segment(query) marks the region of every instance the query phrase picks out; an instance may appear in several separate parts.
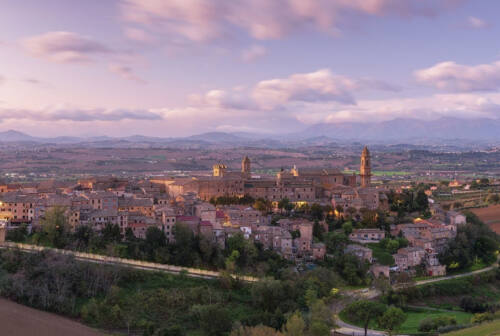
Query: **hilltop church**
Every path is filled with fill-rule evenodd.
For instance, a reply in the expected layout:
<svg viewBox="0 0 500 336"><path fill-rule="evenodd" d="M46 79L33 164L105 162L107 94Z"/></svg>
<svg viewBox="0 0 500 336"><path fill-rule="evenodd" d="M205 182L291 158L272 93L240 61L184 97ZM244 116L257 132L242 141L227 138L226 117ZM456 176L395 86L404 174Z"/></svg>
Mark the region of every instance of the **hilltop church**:
<svg viewBox="0 0 500 336"><path fill-rule="evenodd" d="M151 182L163 184L172 197L190 192L194 193L200 198L207 201L215 197L226 196L241 197L248 195L254 198L262 198L274 202L278 202L285 198L295 203L302 202L312 203L313 202L328 203L333 200L335 206L377 208L379 204L379 192L370 187L371 181L371 159L369 149L365 147L362 153L359 179L361 183L360 187L357 186L357 177L354 173L346 174L337 169L303 168L294 167L287 171L282 169L274 178L262 178L252 177L251 170L251 161L246 155L242 160L241 171L230 171L225 164L219 163L213 166L212 176L201 176L189 178L182 178L156 179Z"/></svg>

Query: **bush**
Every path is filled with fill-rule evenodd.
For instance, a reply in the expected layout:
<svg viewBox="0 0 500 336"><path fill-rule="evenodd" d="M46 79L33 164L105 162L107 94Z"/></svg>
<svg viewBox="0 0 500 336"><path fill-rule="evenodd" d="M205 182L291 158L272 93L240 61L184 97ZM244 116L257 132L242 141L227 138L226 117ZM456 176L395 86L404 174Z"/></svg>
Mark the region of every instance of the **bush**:
<svg viewBox="0 0 500 336"><path fill-rule="evenodd" d="M456 318L455 317L443 315L444 316L439 316L434 318L430 317L428 317L421 321L418 330L424 332L436 331L440 328L448 326L453 325L453 326L457 324Z"/></svg>
<svg viewBox="0 0 500 336"><path fill-rule="evenodd" d="M438 333L445 333L449 332L463 329L472 327L470 326L472 325L447 325L449 326L439 327L437 330Z"/></svg>
<svg viewBox="0 0 500 336"><path fill-rule="evenodd" d="M488 304L484 302L485 301L469 296L463 297L460 303L460 306L464 311L474 313L481 313L485 312L488 308Z"/></svg>
<svg viewBox="0 0 500 336"><path fill-rule="evenodd" d="M486 321L490 321L494 319L494 315L491 313L488 312L484 313L476 313L471 319L471 323L474 324L478 323L482 323Z"/></svg>
<svg viewBox="0 0 500 336"><path fill-rule="evenodd" d="M432 331L434 327L433 321L431 317L427 317L420 322L418 329L419 331L426 332Z"/></svg>

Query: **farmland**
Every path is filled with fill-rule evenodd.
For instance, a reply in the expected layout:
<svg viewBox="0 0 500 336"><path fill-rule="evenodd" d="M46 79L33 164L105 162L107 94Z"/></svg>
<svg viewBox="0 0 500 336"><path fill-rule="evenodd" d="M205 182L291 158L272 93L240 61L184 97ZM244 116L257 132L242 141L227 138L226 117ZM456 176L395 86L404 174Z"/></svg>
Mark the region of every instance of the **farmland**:
<svg viewBox="0 0 500 336"><path fill-rule="evenodd" d="M500 233L500 205L493 205L483 208L471 209L471 211L477 215L482 221L490 226L495 232Z"/></svg>

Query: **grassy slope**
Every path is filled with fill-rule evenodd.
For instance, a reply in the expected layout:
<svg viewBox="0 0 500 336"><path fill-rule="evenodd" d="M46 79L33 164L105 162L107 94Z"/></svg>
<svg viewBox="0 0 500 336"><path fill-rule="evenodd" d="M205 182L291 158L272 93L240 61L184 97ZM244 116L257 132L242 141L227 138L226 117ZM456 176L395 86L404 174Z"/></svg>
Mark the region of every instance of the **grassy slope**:
<svg viewBox="0 0 500 336"><path fill-rule="evenodd" d="M496 336L500 335L500 320L499 320L489 323L482 324L474 327L453 332L446 334L448 336Z"/></svg>
<svg viewBox="0 0 500 336"><path fill-rule="evenodd" d="M456 319L458 324L469 324L472 314L467 313L463 312L451 312L443 311L427 310L423 309L421 310L412 310L406 311L407 318L406 320L398 331L400 333L417 333L420 322L426 317L430 317L434 318L440 316L454 316ZM347 318L345 314L341 312L340 316L342 320L351 324L361 326L359 324L350 322ZM370 329L379 330L376 322L373 320L369 327Z"/></svg>
<svg viewBox="0 0 500 336"><path fill-rule="evenodd" d="M411 311L407 312L407 319L398 332L407 333L413 333L418 332L419 325L422 320L428 317L434 318L440 316L454 316L456 319L458 324L466 324L470 323L471 314L463 312L450 312L427 310L420 311Z"/></svg>

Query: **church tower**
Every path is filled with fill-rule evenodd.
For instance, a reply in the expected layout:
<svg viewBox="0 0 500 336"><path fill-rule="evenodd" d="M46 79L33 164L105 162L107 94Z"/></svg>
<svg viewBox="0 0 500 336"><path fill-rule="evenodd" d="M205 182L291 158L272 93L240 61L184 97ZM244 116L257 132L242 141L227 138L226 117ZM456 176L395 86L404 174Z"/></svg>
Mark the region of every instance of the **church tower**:
<svg viewBox="0 0 500 336"><path fill-rule="evenodd" d="M216 177L222 177L224 176L226 172L227 166L221 163L217 164L216 163L213 167L213 176Z"/></svg>
<svg viewBox="0 0 500 336"><path fill-rule="evenodd" d="M364 188L369 187L371 183L371 160L370 153L367 147L365 146L362 152L361 159L360 171L361 181L361 187Z"/></svg>
<svg viewBox="0 0 500 336"><path fill-rule="evenodd" d="M251 162L247 155L245 156L242 161L242 167L241 171L243 176L247 178L250 178L251 176Z"/></svg>

